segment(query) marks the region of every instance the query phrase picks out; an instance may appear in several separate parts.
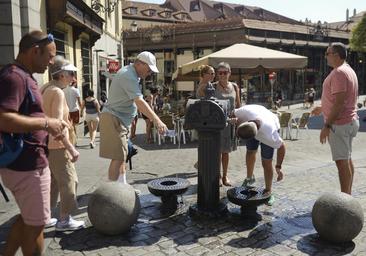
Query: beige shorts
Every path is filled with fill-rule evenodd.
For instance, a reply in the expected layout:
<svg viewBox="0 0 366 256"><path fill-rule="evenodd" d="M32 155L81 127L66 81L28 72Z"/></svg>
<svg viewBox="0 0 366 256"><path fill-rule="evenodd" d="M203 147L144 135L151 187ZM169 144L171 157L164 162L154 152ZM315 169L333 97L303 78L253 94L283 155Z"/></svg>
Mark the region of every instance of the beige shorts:
<svg viewBox="0 0 366 256"><path fill-rule="evenodd" d="M332 125L332 128L330 132L329 138L329 142L332 154L333 161L351 159L352 147L352 143L353 139L357 134L359 127L359 120L353 120L352 122L347 124L341 125Z"/></svg>
<svg viewBox="0 0 366 256"><path fill-rule="evenodd" d="M100 157L116 160L125 161L128 151L128 146L127 142L128 138L128 129L122 125L118 118L107 112L103 112L100 117L100 122L99 126L100 134Z"/></svg>
<svg viewBox="0 0 366 256"><path fill-rule="evenodd" d="M60 211L63 213L71 213L77 209L76 190L78 179L74 164L72 163L69 155L65 149L50 149L48 159L51 172L51 206L52 208L56 207L59 194L60 196Z"/></svg>

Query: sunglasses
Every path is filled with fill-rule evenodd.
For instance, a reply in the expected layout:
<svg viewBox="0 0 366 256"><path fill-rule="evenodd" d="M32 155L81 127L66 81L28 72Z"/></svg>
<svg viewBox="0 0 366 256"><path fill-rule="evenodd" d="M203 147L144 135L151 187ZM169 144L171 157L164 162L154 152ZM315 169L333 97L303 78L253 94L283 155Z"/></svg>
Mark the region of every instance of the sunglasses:
<svg viewBox="0 0 366 256"><path fill-rule="evenodd" d="M218 75L226 75L230 72L228 71L220 71L219 70Z"/></svg>
<svg viewBox="0 0 366 256"><path fill-rule="evenodd" d="M214 71L213 73L206 73L204 74L215 75Z"/></svg>
<svg viewBox="0 0 366 256"><path fill-rule="evenodd" d="M50 32L47 36L47 37L41 39L34 42L33 41L33 45L37 45L44 42L48 42L49 43L54 42L54 37Z"/></svg>

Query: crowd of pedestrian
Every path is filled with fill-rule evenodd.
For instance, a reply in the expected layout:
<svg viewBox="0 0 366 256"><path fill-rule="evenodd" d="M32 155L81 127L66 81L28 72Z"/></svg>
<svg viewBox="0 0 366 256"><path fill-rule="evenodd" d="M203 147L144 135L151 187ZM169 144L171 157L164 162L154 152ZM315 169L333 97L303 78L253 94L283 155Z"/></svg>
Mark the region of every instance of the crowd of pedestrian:
<svg viewBox="0 0 366 256"><path fill-rule="evenodd" d="M14 255L20 246L24 255L40 255L43 251L43 230L45 226L56 226L57 231L76 230L86 226L83 221L73 219L72 215L78 207L76 198L78 179L74 163L79 159L79 153L76 148L76 128L85 110L85 117L90 137L90 147L94 148L98 124L100 131L100 157L109 159L108 180L126 184L126 162L136 151L129 140L135 137L138 110L146 121L146 143L152 143L152 126L163 136L167 131L167 127L159 117L158 113L168 114L172 109L167 97L163 98L155 88L150 88L150 94L144 97L140 87L140 80L159 72L155 57L152 53L145 51L137 55L135 62L120 69L116 74L109 88L109 98L104 91L99 102L95 97L93 90L88 90L86 97L82 100L76 86L77 68L62 56L56 56L56 46L52 35L37 31L33 31L23 36L19 44L19 52L14 62L2 68L0 72L0 133L23 133L24 147L16 160L0 168L0 175L5 186L12 192L20 210L20 214L10 229L3 255ZM214 88L214 98L228 100L228 123L221 132L221 158L222 173L219 185L232 186L228 171L230 152L236 150L240 138L246 146L246 175L241 186L247 187L255 183L254 169L257 151L260 145L265 184L265 193L271 195L267 205L273 205L272 182L275 170L278 182L284 178L282 167L286 151L285 143L279 134L279 117L261 105L242 105L238 85L230 81L231 69L229 63L221 62L216 68L206 65L200 67L200 79L196 93L197 98L205 97L207 88ZM359 125L356 109L358 90L358 83L356 74L346 62L347 52L346 47L340 43L332 43L325 53L328 63L333 69L324 82L321 103L311 111L313 115L324 115L324 125L320 133L320 142L330 144L333 159L338 169L341 191L351 195L354 172L354 168L351 156L353 139L357 133ZM39 89L33 74L45 72L48 66L51 80ZM304 107L313 108L315 91L312 87L305 95ZM59 213L57 218L50 213L59 204ZM275 150L277 150L275 165L273 160Z"/></svg>

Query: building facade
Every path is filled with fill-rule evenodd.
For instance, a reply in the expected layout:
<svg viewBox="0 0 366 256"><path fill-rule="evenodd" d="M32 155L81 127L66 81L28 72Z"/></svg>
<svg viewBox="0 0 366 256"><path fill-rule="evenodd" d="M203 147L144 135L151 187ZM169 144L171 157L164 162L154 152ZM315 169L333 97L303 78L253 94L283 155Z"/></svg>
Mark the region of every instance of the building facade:
<svg viewBox="0 0 366 256"><path fill-rule="evenodd" d="M4 65L14 60L18 52L18 44L22 36L26 33L32 30L37 29L53 34L55 39L57 54L62 55L77 67L79 71L77 75L79 89L83 92L83 97L88 88L94 89L99 95L102 90L107 90L109 70L109 62L113 63L113 67L119 66L122 58L121 41L122 15L122 1L118 0L56 0L42 0L38 1L30 0L6 0L0 2L0 10L1 14L0 25L6 36L1 37L0 42L0 50L4 56L0 61L0 65ZM42 76L38 76L39 84L45 83L49 78L48 73Z"/></svg>
<svg viewBox="0 0 366 256"><path fill-rule="evenodd" d="M123 16L125 27L123 40L124 48L125 62L131 61L140 50L149 50L155 53L158 58L159 65L164 72L159 73L153 82L159 86L164 85L169 85L177 91L194 91L195 82L178 82L172 81L173 73L180 65L236 43L246 43L301 55L308 57L308 67L303 70L291 71L279 70L274 90L281 90L285 99L296 100L302 99L306 88L315 88L320 95L322 82L329 71L324 54L325 50L331 42L342 42L349 45L350 29L330 25L326 23L316 23L296 21L258 7L222 3L214 1L200 0L167 0L164 4L158 5L131 2L123 7ZM251 99L257 101L264 101L268 96L270 85L267 74L248 74L242 73L238 82ZM163 9L173 14L180 11L186 13L184 22L175 22L170 20L164 23L153 18L154 15L149 16L141 14L149 10L157 10L149 13L157 15ZM361 92L365 92L365 86L364 63L360 62L358 53L350 52L349 62L359 75ZM125 13L133 8L134 12ZM144 19L144 24L139 20Z"/></svg>

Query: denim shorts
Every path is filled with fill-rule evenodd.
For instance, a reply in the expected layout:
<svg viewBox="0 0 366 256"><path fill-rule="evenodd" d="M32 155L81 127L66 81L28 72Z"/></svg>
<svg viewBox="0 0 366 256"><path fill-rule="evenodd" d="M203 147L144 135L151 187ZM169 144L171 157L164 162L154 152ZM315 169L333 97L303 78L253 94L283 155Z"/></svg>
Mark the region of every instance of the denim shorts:
<svg viewBox="0 0 366 256"><path fill-rule="evenodd" d="M248 151L256 151L258 148L260 143L261 147L261 158L264 160L269 160L273 159L274 152L274 148L260 142L254 138L253 138L246 141L246 146Z"/></svg>

